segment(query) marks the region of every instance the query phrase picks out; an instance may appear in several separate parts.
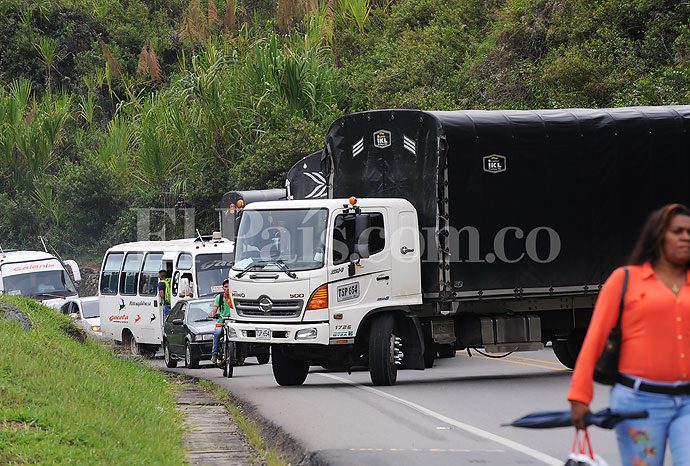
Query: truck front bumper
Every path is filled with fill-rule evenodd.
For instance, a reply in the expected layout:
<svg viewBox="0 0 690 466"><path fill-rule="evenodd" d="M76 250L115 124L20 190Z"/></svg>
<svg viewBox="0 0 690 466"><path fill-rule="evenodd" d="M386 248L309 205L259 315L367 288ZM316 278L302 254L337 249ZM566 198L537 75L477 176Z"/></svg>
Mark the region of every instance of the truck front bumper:
<svg viewBox="0 0 690 466"><path fill-rule="evenodd" d="M224 324L228 327L231 341L249 343L272 344L312 344L329 345L329 332L330 330L328 322L314 323L284 324L276 323L243 323L235 321L229 321Z"/></svg>

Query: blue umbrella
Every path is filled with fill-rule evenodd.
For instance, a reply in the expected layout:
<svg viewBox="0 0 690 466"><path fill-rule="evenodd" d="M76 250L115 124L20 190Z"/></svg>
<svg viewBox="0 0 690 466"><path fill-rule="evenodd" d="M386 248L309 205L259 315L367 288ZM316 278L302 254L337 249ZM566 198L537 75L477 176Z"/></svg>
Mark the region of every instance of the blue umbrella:
<svg viewBox="0 0 690 466"><path fill-rule="evenodd" d="M504 424L504 426L509 426L539 429L561 427L572 427L570 411L543 411L529 414L513 421L509 424ZM609 407L595 413L589 413L586 418L586 425L595 425L603 428L610 429L625 419L639 419L648 417L648 411L612 411Z"/></svg>

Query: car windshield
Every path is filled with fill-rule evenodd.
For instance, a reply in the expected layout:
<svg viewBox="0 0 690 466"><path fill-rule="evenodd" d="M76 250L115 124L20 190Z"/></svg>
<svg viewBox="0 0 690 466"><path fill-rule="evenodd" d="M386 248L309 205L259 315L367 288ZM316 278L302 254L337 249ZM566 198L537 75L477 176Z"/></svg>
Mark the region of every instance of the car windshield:
<svg viewBox="0 0 690 466"><path fill-rule="evenodd" d="M189 303L188 320L190 322L196 322L208 320L214 320L212 319L208 319L208 314L212 311L214 300L205 300L203 301L194 301Z"/></svg>
<svg viewBox="0 0 690 466"><path fill-rule="evenodd" d="M254 263L262 263L262 270L282 270L276 262L286 264L290 271L308 270L322 267L324 263L325 235L328 211L322 208L316 209L247 210L243 212L240 222L236 246L234 270L242 270Z"/></svg>
<svg viewBox="0 0 690 466"><path fill-rule="evenodd" d="M197 256L195 260L196 264L196 271L199 296L206 296L223 291L222 286L223 281L228 278L230 269L232 268L233 254L229 253L217 253L213 254L202 254Z"/></svg>
<svg viewBox="0 0 690 466"><path fill-rule="evenodd" d="M11 295L51 297L67 297L77 295L77 291L75 286L67 272L60 268L54 270L33 272L10 275L5 274L6 269L10 268L14 264L9 264L3 267L3 283L6 294Z"/></svg>
<svg viewBox="0 0 690 466"><path fill-rule="evenodd" d="M83 318L87 319L92 318L99 318L99 304L97 300L94 301L82 302L82 310Z"/></svg>

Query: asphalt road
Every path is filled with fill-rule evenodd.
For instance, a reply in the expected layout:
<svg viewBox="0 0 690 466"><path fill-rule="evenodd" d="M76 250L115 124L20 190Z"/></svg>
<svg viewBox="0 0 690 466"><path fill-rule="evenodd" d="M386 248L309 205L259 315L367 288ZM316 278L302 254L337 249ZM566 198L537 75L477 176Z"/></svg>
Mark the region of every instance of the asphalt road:
<svg viewBox="0 0 690 466"><path fill-rule="evenodd" d="M367 371L351 373L330 372L314 367L302 387L280 387L274 381L270 365L255 365L255 358L248 358L248 365L235 368L233 379L225 379L218 368L180 369L175 370L208 379L228 389L237 397L256 406L263 416L283 429L321 460L333 465L456 465L469 464L500 465L563 465L573 439L573 431L569 428L539 430L504 427L500 425L533 411L567 409L566 394L571 374L556 359L549 348L539 352L515 354L503 359L491 359L478 355L468 357L466 352L458 352L455 358L437 360L434 369L422 371L401 370L395 387L372 387ZM591 435L594 450L612 465L620 464L613 431L592 428ZM605 408L608 403L608 387L597 386L593 409ZM153 364L163 365L163 361L157 360Z"/></svg>

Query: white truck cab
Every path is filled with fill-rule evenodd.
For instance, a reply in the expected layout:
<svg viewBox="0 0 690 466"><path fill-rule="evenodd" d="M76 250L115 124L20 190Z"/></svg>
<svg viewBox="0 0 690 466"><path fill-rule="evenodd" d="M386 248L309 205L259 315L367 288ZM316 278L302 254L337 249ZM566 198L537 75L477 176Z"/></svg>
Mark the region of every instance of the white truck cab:
<svg viewBox="0 0 690 466"><path fill-rule="evenodd" d="M242 215L236 246L236 261L230 274L231 293L235 311L228 326L233 341L273 344L274 373L281 364L284 347L290 363L282 376L279 368L275 378L283 385L302 383L306 374L304 362L295 370L294 361L287 353L310 352L311 362L326 366L343 364L350 365L359 354L343 355L354 347L360 327L380 310L395 308L404 309L422 304L417 214L413 206L405 199L365 199L360 202L353 198L266 202L258 202L247 206Z"/></svg>
<svg viewBox="0 0 690 466"><path fill-rule="evenodd" d="M79 281L81 277L77 264L73 261L62 262L55 256L46 252L31 251L5 250L0 253L0 294L31 297L53 307L58 307L67 298L78 297L78 291L72 279L65 268L65 265L71 269L75 280Z"/></svg>

